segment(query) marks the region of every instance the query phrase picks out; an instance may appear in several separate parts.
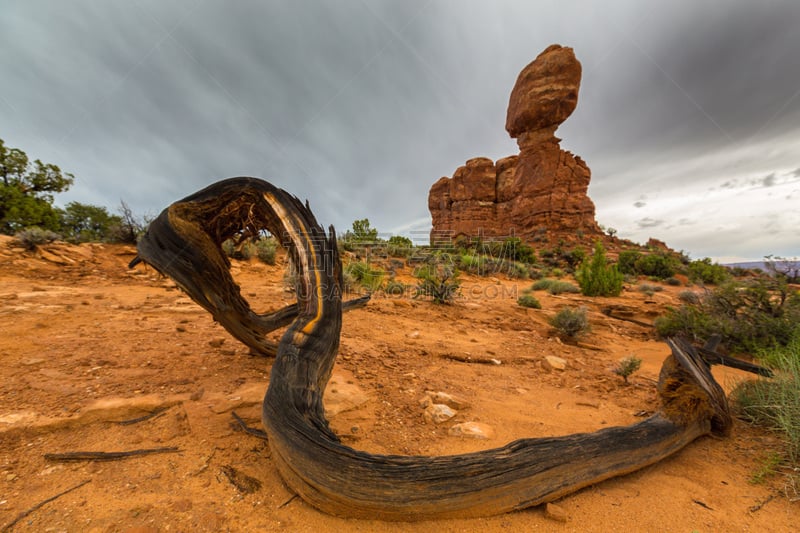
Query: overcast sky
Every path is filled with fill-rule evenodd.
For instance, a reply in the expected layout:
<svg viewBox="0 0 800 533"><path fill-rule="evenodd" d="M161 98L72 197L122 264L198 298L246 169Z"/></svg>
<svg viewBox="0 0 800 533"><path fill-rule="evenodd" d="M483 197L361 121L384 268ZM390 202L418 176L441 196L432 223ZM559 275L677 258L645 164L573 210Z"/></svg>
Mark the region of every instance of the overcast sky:
<svg viewBox="0 0 800 533"><path fill-rule="evenodd" d="M597 221L640 243L654 236L698 259L707 256L718 260L759 259L768 254L800 257L800 1L695 0L647 1L322 0L318 1L0 0L0 139L76 175L75 185L56 202L80 201L116 208L122 198L137 212L154 215L169 204L221 178L242 175L262 177L309 201L319 221L345 231L354 219L367 217L380 231L425 237L431 225L426 200L430 186L474 156L498 158L519 152L504 128L508 98L519 71L552 42L573 48L584 69L577 111L557 130L563 147L582 157L593 171L589 193L597 208Z"/></svg>

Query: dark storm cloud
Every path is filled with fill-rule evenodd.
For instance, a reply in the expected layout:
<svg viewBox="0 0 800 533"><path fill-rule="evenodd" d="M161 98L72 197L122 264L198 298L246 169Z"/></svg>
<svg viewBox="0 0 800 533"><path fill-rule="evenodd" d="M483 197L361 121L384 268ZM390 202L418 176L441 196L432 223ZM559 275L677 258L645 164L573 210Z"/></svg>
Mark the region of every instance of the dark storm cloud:
<svg viewBox="0 0 800 533"><path fill-rule="evenodd" d="M655 219L648 217L637 220L637 224L640 229L658 227L664 225L665 221L661 220Z"/></svg>
<svg viewBox="0 0 800 533"><path fill-rule="evenodd" d="M558 129L564 147L582 156L593 170L590 192L600 212L620 190L630 193L623 206L658 208L657 190L702 182L706 191L759 185L777 188L790 165L741 170L752 163L736 152L751 141L784 143L800 117L800 31L800 3L727 1L644 3L632 0L591 4L574 0L549 4L527 2L460 0L296 2L287 1L251 2L80 0L67 2L21 2L4 4L0 24L0 138L38 158L57 163L78 177L74 188L60 198L114 206L122 197L138 211L151 213L213 181L231 175L260 175L310 201L319 219L344 231L353 219L368 217L378 229L409 228L428 230L427 192L431 184L474 156L504 157L518 150L503 128L508 96L519 71L553 41L573 47L584 68L578 110ZM714 169L703 163L680 167L715 150L732 150ZM664 216L656 215L631 222L633 229L663 224ZM770 150L789 159L792 148ZM614 219L600 221L621 228Z"/></svg>

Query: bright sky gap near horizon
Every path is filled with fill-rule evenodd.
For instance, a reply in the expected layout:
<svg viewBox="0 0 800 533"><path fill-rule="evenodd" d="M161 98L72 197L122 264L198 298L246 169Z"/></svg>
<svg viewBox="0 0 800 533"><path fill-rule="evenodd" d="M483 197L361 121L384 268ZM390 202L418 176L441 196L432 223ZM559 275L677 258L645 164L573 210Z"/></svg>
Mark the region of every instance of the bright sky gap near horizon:
<svg viewBox="0 0 800 533"><path fill-rule="evenodd" d="M451 0L298 2L286 1L213 2L206 0L0 1L0 136L7 144L77 176L71 191L56 197L60 205L73 200L116 208L122 198L138 213L156 214L170 203L220 179L240 175L260 176L310 202L319 221L346 231L354 219L367 218L383 233L427 232L431 227L426 198L431 185L473 157L499 158L519 152L504 128L509 94L520 70L553 42L572 47L584 67L578 107L556 133L563 147L584 159L593 172L589 193L596 206L598 222L639 243L653 236L697 258L709 256L721 262L761 259L765 255L800 257L800 15L800 2L742 0L555 2Z"/></svg>

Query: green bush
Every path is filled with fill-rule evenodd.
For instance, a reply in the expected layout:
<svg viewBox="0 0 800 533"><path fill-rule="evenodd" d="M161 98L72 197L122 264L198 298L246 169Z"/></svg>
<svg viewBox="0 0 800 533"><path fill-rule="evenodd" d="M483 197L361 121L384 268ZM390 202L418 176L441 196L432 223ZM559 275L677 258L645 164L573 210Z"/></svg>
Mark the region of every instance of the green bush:
<svg viewBox="0 0 800 533"><path fill-rule="evenodd" d="M515 261L507 261L504 265L503 269L507 276L514 279L527 279L529 276L529 272L527 267L525 264Z"/></svg>
<svg viewBox="0 0 800 533"><path fill-rule="evenodd" d="M690 262L688 266L688 276L691 281L695 283L712 284L717 285L725 281L731 277L730 271L725 267L715 263L712 264L710 257Z"/></svg>
<svg viewBox="0 0 800 533"><path fill-rule="evenodd" d="M399 281L394 278L390 278L386 283L383 290L387 295L399 297L403 296L406 292L409 286Z"/></svg>
<svg viewBox="0 0 800 533"><path fill-rule="evenodd" d="M789 342L784 346L765 350L759 353L759 359L774 370L775 376L769 379L763 378L756 381L743 382L734 389L732 396L742 416L752 422L777 432L785 440L787 459L793 464L789 465L796 468L800 462L800 327L796 327Z"/></svg>
<svg viewBox="0 0 800 533"><path fill-rule="evenodd" d="M586 258L586 253L584 249L580 247L577 247L569 251L562 252L561 257L564 262L571 268L575 269L574 268L583 263Z"/></svg>
<svg viewBox="0 0 800 533"><path fill-rule="evenodd" d="M40 245L49 243L61 239L60 235L50 230L34 226L19 231L14 235L15 239L25 248L29 250L34 250Z"/></svg>
<svg viewBox="0 0 800 533"><path fill-rule="evenodd" d="M485 256L472 253L466 253L458 256L459 264L462 270L478 275L484 275L488 272L487 263L487 259Z"/></svg>
<svg viewBox="0 0 800 533"><path fill-rule="evenodd" d="M371 292L379 290L382 285L385 272L381 269L375 268L363 261L353 261L345 266L343 272L343 277L345 280L345 289L352 291L357 291L359 285L364 288Z"/></svg>
<svg viewBox="0 0 800 533"><path fill-rule="evenodd" d="M518 305L528 308L541 309L541 303L532 295L528 294L524 294L519 297L517 301Z"/></svg>
<svg viewBox="0 0 800 533"><path fill-rule="evenodd" d="M259 239L255 244L257 257L263 262L270 265L274 265L276 261L277 247L277 241L271 237Z"/></svg>
<svg viewBox="0 0 800 533"><path fill-rule="evenodd" d="M409 257L413 252L413 244L410 238L398 235L396 235L389 238L388 242L387 251L388 255L392 257Z"/></svg>
<svg viewBox="0 0 800 533"><path fill-rule="evenodd" d="M678 295L678 299L682 302L689 304L696 304L700 303L700 296L696 292L689 290L681 291Z"/></svg>
<svg viewBox="0 0 800 533"><path fill-rule="evenodd" d="M601 243L597 240L592 257L586 260L577 271L575 276L581 289L582 294L588 296L617 296L621 293L623 285L623 274L618 271L616 265L609 265L606 260L605 251Z"/></svg>
<svg viewBox="0 0 800 533"><path fill-rule="evenodd" d="M634 250L627 250L619 252L618 261L617 263L619 271L624 274L633 275L638 275L638 272L636 268L636 263L642 256L641 252Z"/></svg>
<svg viewBox="0 0 800 533"><path fill-rule="evenodd" d="M683 283L680 280L674 277L670 277L665 280L665 281L668 285L673 286L679 286Z"/></svg>
<svg viewBox="0 0 800 533"><path fill-rule="evenodd" d="M580 307L578 308L563 308L549 320L550 324L561 334L568 339L576 340L590 331L590 325L588 320L586 307Z"/></svg>
<svg viewBox="0 0 800 533"><path fill-rule="evenodd" d="M660 279L665 279L674 276L679 270L681 266L680 261L672 255L664 252L652 252L638 258L635 263L635 272L640 275L651 276Z"/></svg>
<svg viewBox="0 0 800 533"><path fill-rule="evenodd" d="M535 281L531 288L533 290L545 290L554 295L565 293L579 293L580 289L574 285L568 282L546 278Z"/></svg>
<svg viewBox="0 0 800 533"><path fill-rule="evenodd" d="M800 323L800 295L792 291L784 281L770 277L764 277L743 281L729 281L702 295L696 303L688 302L677 308L671 308L655 322L657 332L663 336L683 335L701 343L714 333L719 334L730 350L748 353L755 353L762 349L786 345L790 339L796 324Z"/></svg>
<svg viewBox="0 0 800 533"><path fill-rule="evenodd" d="M418 279L416 297L423 296L432 298L435 303L446 304L451 302L459 292L460 283L458 270L452 256L446 253L437 253L429 257L426 263L416 269L414 276Z"/></svg>

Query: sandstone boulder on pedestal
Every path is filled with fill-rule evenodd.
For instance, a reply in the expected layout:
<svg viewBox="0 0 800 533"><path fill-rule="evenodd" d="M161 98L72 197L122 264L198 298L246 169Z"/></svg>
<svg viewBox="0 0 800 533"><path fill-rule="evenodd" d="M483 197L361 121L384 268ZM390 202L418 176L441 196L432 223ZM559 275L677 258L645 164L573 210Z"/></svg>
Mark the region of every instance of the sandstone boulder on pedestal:
<svg viewBox="0 0 800 533"><path fill-rule="evenodd" d="M529 240L545 231L551 238L582 234L587 237L600 235L601 231L595 220L595 208L587 193L591 171L581 159L561 149L554 131L576 108L582 68L571 49L553 44L522 70L511 93L505 128L518 142L521 154L500 159L495 163L486 158L474 158L456 170L452 178L444 177L435 183L429 192L429 207L433 220L432 242L444 235L498 238L517 236Z"/></svg>

